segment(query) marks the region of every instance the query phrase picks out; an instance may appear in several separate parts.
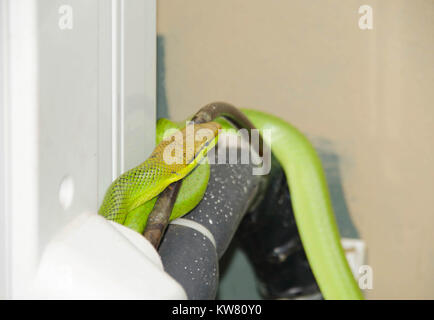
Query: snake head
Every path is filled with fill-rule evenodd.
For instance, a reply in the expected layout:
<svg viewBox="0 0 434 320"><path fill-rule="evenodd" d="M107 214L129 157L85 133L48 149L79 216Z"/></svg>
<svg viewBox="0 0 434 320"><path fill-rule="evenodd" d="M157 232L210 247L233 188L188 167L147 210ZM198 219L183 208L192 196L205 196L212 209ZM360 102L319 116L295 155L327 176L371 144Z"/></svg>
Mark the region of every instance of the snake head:
<svg viewBox="0 0 434 320"><path fill-rule="evenodd" d="M214 122L209 122L200 124L188 123L184 128L169 135L161 142L154 152L154 154L159 154L167 164L171 164L175 163L179 165L184 165L195 164L202 159L207 152L214 147L217 141L219 131L221 128L221 124Z"/></svg>
<svg viewBox="0 0 434 320"><path fill-rule="evenodd" d="M108 219L121 223L123 223L128 213L156 196L160 193L170 184L187 176L216 144L221 126L215 122L207 122L209 123L197 124L190 123L184 128L176 131L165 138L158 144L149 158L137 167L129 170L117 178L108 189L99 213Z"/></svg>
<svg viewBox="0 0 434 320"><path fill-rule="evenodd" d="M186 132L192 134L194 133L194 150L190 150L189 147L192 147L187 144L186 153L187 151L186 157L186 161L191 161L195 160L187 157L189 150L190 154L194 154L194 157L197 158L201 152L205 151L205 154L213 147L215 146L221 125L215 122L206 122L208 123L190 125L195 127L193 130L189 130L187 125ZM190 138L187 133L186 140Z"/></svg>

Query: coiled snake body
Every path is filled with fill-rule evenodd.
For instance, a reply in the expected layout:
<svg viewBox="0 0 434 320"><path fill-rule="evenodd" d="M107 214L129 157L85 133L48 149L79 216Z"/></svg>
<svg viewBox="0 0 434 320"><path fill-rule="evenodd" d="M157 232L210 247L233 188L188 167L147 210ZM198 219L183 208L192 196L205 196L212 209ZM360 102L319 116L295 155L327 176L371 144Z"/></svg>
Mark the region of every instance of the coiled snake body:
<svg viewBox="0 0 434 320"><path fill-rule="evenodd" d="M266 141L271 147L273 153L281 164L286 174L297 225L309 263L323 295L327 299L362 299L363 297L348 265L340 241L340 237L335 220L325 177L319 158L307 138L290 124L274 116L255 110L242 110L248 118L259 130L271 130L271 141ZM182 186L171 215L171 220L190 212L203 197L209 177L209 168L205 155L217 142L220 125L214 121L194 126L210 130L214 134L205 137L202 141L195 142L193 149L183 154L183 164L168 164L163 160L164 150L171 142L163 139L163 132L170 128L179 128L179 125L163 119L157 123L157 147L149 158L139 166L126 172L113 182L107 192L99 213L109 219L125 225L139 232L143 231L148 215L155 203L157 197L170 183L184 178ZM186 153L195 154L196 158L188 158ZM182 133L186 138L186 129ZM204 159L204 164L197 165Z"/></svg>

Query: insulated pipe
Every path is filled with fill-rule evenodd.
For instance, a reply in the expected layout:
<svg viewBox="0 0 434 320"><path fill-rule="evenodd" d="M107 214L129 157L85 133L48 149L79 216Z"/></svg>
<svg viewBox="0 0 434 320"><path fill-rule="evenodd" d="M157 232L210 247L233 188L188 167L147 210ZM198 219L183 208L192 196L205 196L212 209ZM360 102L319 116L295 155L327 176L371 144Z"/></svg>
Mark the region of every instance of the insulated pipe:
<svg viewBox="0 0 434 320"><path fill-rule="evenodd" d="M257 196L266 176L252 175L253 164L241 164L238 158L238 164L217 164L211 165L210 180L204 198L194 210L182 218L174 221L170 224L159 248L159 252L161 256L165 270L184 287L189 299L215 299L218 286L218 259L223 255L230 243L244 215L249 207Z"/></svg>
<svg viewBox="0 0 434 320"><path fill-rule="evenodd" d="M254 268L260 294L266 299L322 299L321 294L307 259L296 224L286 177L280 164L273 156L271 170L262 201L248 211L238 229L236 237L238 242Z"/></svg>

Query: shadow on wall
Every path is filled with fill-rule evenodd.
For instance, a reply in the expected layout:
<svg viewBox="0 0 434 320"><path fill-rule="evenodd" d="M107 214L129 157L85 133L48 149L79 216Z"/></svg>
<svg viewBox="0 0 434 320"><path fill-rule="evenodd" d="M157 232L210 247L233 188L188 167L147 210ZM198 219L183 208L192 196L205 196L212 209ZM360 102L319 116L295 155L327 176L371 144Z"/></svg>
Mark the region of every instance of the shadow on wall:
<svg viewBox="0 0 434 320"><path fill-rule="evenodd" d="M165 66L165 40L163 36L159 35L157 37L157 119L164 118L169 118L169 112L167 99L166 88L166 81L165 77L166 73Z"/></svg>
<svg viewBox="0 0 434 320"><path fill-rule="evenodd" d="M340 167L341 169L340 157L333 147L333 144L330 140L322 138L310 138L311 142L313 143L322 163L324 169L332 203L338 226L341 237L352 238L359 238L359 234L352 221L346 199L342 184Z"/></svg>

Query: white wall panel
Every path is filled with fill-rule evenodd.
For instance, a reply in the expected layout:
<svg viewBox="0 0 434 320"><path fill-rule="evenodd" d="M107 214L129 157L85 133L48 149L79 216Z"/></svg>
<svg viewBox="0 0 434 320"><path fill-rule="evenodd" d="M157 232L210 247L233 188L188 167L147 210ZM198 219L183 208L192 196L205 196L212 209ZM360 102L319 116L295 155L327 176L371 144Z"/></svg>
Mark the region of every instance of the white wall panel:
<svg viewBox="0 0 434 320"><path fill-rule="evenodd" d="M41 253L56 231L77 215L85 211L96 211L108 186L117 175L143 161L153 148L155 135L155 1L124 0L14 0L1 2L1 20L0 89L1 107L0 202L1 241L0 254L0 296L12 297L19 296L32 278Z"/></svg>

